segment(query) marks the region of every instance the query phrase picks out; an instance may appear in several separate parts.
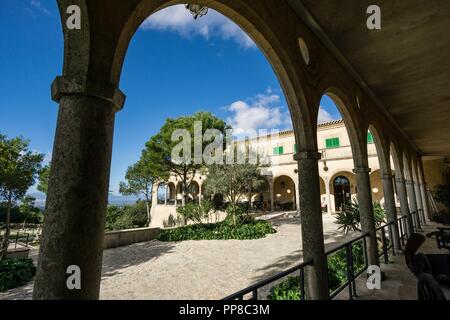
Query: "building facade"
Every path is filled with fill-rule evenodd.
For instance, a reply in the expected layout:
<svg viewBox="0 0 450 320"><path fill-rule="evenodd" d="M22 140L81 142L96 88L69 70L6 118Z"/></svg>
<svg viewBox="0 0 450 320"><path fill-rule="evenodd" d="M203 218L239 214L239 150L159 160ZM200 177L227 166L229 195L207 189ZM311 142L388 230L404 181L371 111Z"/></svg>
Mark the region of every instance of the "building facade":
<svg viewBox="0 0 450 320"><path fill-rule="evenodd" d="M249 140L251 147L267 150L270 166L261 168L261 173L265 177L267 184L262 191L251 192L251 199L243 195L243 201L250 202L251 207L256 210L271 211L294 211L298 209L298 167L294 157L298 150L293 130L283 131L276 135L262 136ZM355 178L353 156L349 137L343 120L322 123L318 127L317 139L319 151L322 157L319 163L321 205L323 212L329 214L342 210L343 206L351 202L358 192ZM153 203L151 215L151 225L157 227L172 226L177 216L176 208L182 204L182 185L180 180L173 176L166 183L155 186L153 192ZM367 140L369 165L371 169L370 177L373 201L384 203L380 168L373 136L369 131ZM188 187L188 201L198 202L202 200L203 194L203 186L206 176L197 174Z"/></svg>

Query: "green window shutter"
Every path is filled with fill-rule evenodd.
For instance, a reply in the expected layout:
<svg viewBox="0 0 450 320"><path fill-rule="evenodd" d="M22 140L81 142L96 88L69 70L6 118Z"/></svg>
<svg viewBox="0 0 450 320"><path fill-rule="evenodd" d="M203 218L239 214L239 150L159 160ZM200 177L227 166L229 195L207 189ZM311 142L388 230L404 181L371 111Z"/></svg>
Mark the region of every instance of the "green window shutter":
<svg viewBox="0 0 450 320"><path fill-rule="evenodd" d="M374 143L374 139L372 133L369 132L367 138L367 142L368 144L372 144Z"/></svg>
<svg viewBox="0 0 450 320"><path fill-rule="evenodd" d="M326 144L326 148L333 148L340 147L340 142L339 138L329 138L331 139L326 139L325 144Z"/></svg>
<svg viewBox="0 0 450 320"><path fill-rule="evenodd" d="M273 151L273 154L276 155L282 155L284 150L283 151L283 147L275 147Z"/></svg>
<svg viewBox="0 0 450 320"><path fill-rule="evenodd" d="M297 154L298 152L298 145L296 144L294 144L294 154Z"/></svg>

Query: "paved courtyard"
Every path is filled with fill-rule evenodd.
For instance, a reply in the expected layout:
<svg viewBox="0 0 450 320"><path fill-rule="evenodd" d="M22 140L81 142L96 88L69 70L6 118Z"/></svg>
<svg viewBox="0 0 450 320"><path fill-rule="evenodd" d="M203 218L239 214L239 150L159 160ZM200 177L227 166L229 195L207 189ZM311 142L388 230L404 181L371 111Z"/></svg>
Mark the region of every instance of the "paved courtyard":
<svg viewBox="0 0 450 320"><path fill-rule="evenodd" d="M278 232L263 239L243 241L232 240L224 241L189 241L174 243L154 241L104 251L103 272L101 287L101 299L220 299L260 280L284 270L300 262L302 258L300 223L299 218L275 218L273 223ZM348 238L338 231L332 216L324 215L324 228L327 249ZM32 284L0 294L0 299L31 299Z"/></svg>

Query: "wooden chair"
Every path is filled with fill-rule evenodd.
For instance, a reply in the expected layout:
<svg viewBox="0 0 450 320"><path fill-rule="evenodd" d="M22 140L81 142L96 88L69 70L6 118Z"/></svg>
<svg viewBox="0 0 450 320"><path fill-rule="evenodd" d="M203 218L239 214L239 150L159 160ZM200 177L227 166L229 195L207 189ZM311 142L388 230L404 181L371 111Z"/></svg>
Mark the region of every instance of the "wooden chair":
<svg viewBox="0 0 450 320"><path fill-rule="evenodd" d="M435 300L443 301L447 300L441 288L438 283L431 274L423 273L419 275L417 290L418 294L418 300L425 301L429 300L437 301Z"/></svg>

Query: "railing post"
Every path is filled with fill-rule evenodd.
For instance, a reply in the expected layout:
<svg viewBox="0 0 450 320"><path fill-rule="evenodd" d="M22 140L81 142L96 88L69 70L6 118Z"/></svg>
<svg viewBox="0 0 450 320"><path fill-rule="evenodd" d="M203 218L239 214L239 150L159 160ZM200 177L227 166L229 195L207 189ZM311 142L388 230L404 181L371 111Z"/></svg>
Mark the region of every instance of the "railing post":
<svg viewBox="0 0 450 320"><path fill-rule="evenodd" d="M303 266L300 270L300 288L301 300L305 300L305 281L304 277L305 277L304 267Z"/></svg>
<svg viewBox="0 0 450 320"><path fill-rule="evenodd" d="M388 255L386 242L385 227L383 227L379 230L381 231L382 247L384 259L385 263L387 264L389 261Z"/></svg>
<svg viewBox="0 0 450 320"><path fill-rule="evenodd" d="M392 252L393 256L397 255L396 254L395 247L392 241L393 235L393 231L392 229L396 227L392 224L389 224L388 226L389 234L389 238L391 242ZM397 220L395 223L397 224Z"/></svg>
<svg viewBox="0 0 450 320"><path fill-rule="evenodd" d="M353 261L352 254L352 245L351 243L345 246L346 253L346 262L347 276L347 280L349 283L348 288L349 286L349 299L353 301L353 276L354 274L352 264L352 259Z"/></svg>

